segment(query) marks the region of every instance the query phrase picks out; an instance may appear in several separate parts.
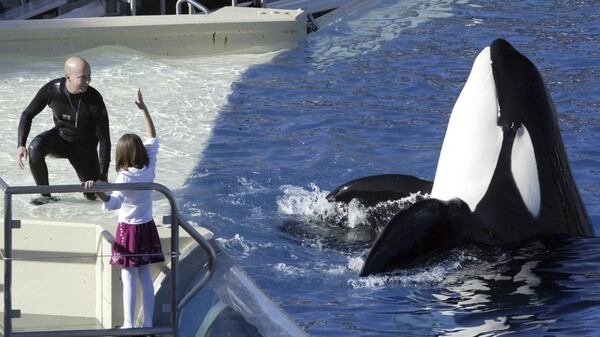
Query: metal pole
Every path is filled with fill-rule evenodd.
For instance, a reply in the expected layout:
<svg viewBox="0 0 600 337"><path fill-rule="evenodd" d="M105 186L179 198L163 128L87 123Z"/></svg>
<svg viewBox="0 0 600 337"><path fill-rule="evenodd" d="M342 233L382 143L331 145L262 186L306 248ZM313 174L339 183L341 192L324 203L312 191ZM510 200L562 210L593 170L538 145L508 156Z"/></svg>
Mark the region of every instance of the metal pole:
<svg viewBox="0 0 600 337"><path fill-rule="evenodd" d="M12 305L11 301L12 287L12 207L12 195L5 192L4 207L5 214L4 225L4 248L5 252L4 267L4 326L3 337L9 337L12 333Z"/></svg>
<svg viewBox="0 0 600 337"><path fill-rule="evenodd" d="M162 336L166 335L171 336L173 335L173 329L165 327L154 327L152 328L144 328L122 329L117 328L100 330L101 329L93 330L63 330L41 331L30 331L16 332L11 336L18 337L96 337L119 336L125 337L128 336L135 336L158 335Z"/></svg>
<svg viewBox="0 0 600 337"><path fill-rule="evenodd" d="M175 200L171 200L172 195L166 196L170 199L172 224L171 225L171 270L172 292L172 300L171 304L172 318L172 326L174 330L174 336L178 336L178 302L179 300L177 284L178 286L178 274L179 252L179 235L178 212Z"/></svg>
<svg viewBox="0 0 600 337"><path fill-rule="evenodd" d="M136 15L136 11L137 7L136 0L130 0L130 4L131 16L135 16Z"/></svg>

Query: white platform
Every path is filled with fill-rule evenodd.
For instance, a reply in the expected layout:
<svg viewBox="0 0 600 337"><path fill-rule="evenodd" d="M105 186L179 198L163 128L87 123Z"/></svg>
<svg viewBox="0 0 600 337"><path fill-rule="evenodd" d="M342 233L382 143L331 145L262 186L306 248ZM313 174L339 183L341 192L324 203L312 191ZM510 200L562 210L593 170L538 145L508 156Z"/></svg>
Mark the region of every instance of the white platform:
<svg viewBox="0 0 600 337"><path fill-rule="evenodd" d="M83 329L111 328L122 324L122 288L120 278L120 269L109 264L114 233L116 229L116 224L101 226L97 224L34 220L23 220L19 229L13 229L13 260L12 298L13 308L21 311L21 318L13 320L16 331L57 330L78 328ZM152 268L154 277L162 272L169 272L169 260L171 229L159 224L158 230L166 262L153 264ZM188 234L180 230L179 241L180 248L183 252L193 241ZM208 240L212 240L212 233L197 226L196 230ZM4 294L4 282L0 281L0 299ZM3 249L4 235L0 232L0 245ZM0 273L4 273L4 264L0 262ZM188 270L183 270L179 272L183 277ZM192 270L195 276L196 270Z"/></svg>
<svg viewBox="0 0 600 337"><path fill-rule="evenodd" d="M298 43L306 38L306 13L301 10L284 10L236 7L226 7L206 15L171 15L54 19L0 21L0 53L12 55L62 56L101 46L122 46L150 54L166 56L190 56L241 53L261 53L297 47Z"/></svg>

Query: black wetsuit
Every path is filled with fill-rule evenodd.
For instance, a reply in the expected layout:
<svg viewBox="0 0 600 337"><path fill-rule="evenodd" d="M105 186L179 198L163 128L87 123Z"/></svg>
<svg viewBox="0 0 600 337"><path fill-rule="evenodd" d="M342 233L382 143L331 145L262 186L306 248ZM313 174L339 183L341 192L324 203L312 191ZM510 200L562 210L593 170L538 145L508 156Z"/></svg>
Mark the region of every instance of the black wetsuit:
<svg viewBox="0 0 600 337"><path fill-rule="evenodd" d="M65 86L65 78L59 78L51 81L42 87L24 111L21 116L18 128L18 146L25 146L28 135L30 131L33 118L37 115L48 105L52 110L55 127L40 134L31 141L28 152L30 168L36 183L40 185L48 185L48 172L45 160L46 155L68 159L82 182L88 180L107 180L108 169L110 162L110 150L111 146L109 130L109 122L106 108L100 93L90 86L86 92L78 94L69 94Z"/></svg>

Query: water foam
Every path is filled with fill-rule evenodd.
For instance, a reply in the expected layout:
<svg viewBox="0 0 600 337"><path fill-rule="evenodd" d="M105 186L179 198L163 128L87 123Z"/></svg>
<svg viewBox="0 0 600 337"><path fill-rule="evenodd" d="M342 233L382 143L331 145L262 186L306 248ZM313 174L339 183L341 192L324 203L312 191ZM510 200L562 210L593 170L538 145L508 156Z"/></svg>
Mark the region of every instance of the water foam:
<svg viewBox="0 0 600 337"><path fill-rule="evenodd" d="M407 197L396 200L385 201L377 204L371 207L366 207L357 199L353 199L349 203L337 202L330 202L326 197L330 191L322 191L316 184L311 183L308 190L299 186L287 185L281 186L280 189L283 193L276 201L279 212L284 215L291 215L298 216L309 221L319 223L328 223L353 229L363 225L382 227L396 214L418 201L428 198L429 194L413 193Z"/></svg>
<svg viewBox="0 0 600 337"><path fill-rule="evenodd" d="M305 273L305 269L293 266L290 266L284 263L277 263L274 265L274 269L279 272L286 276L300 276L304 274Z"/></svg>
<svg viewBox="0 0 600 337"><path fill-rule="evenodd" d="M237 251L241 252L243 256L247 257L258 248L255 245L247 240L242 236L236 233L233 238L227 239L221 238L217 238L216 241L220 243L224 247L229 250Z"/></svg>
<svg viewBox="0 0 600 337"><path fill-rule="evenodd" d="M466 3L466 0L442 0L440 1L385 1L385 5L375 2L369 3L361 2L360 7L360 16L350 16L346 18L340 18L330 23L338 34L333 34L329 36L322 36L314 42L315 54L322 62L326 62L330 57L336 59L341 57L354 58L378 50L383 44L396 38L405 30L413 28L422 23L439 18L446 18L452 16L453 6L457 3Z"/></svg>
<svg viewBox="0 0 600 337"><path fill-rule="evenodd" d="M284 196L277 199L276 203L278 207L279 212L286 215L298 215L312 218L327 219L340 217L341 212L338 204L329 202L326 198L328 191L322 191L315 183L310 183L310 191L298 186L287 185L281 186L280 189L283 192Z"/></svg>
<svg viewBox="0 0 600 337"><path fill-rule="evenodd" d="M356 228L357 226L362 224L366 224L368 220L367 217L367 209L358 199L352 199L348 205L347 214L348 223L348 227L352 228Z"/></svg>
<svg viewBox="0 0 600 337"><path fill-rule="evenodd" d="M353 278L348 280L348 284L354 288L382 288L400 284L404 286L431 287L436 287L440 285L448 286L452 283L460 283L461 276L458 272L463 270L467 264L474 262L478 262L477 259L461 250L450 251L447 257L434 263L424 265L417 268L405 269L400 269L392 272ZM359 273L365 261L359 257L351 257L348 261L348 265L350 269Z"/></svg>

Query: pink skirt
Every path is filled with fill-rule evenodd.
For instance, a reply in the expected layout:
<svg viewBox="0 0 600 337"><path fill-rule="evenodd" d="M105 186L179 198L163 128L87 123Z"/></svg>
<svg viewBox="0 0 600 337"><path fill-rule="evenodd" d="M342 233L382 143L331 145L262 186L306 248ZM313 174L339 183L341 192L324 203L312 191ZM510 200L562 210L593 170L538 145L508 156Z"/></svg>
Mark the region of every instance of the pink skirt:
<svg viewBox="0 0 600 337"><path fill-rule="evenodd" d="M116 234L114 243L112 249L112 255L110 264L115 265L122 265L126 267L135 267L151 263L162 262L165 260L162 250L159 237L154 220L141 224L135 224L119 223Z"/></svg>

